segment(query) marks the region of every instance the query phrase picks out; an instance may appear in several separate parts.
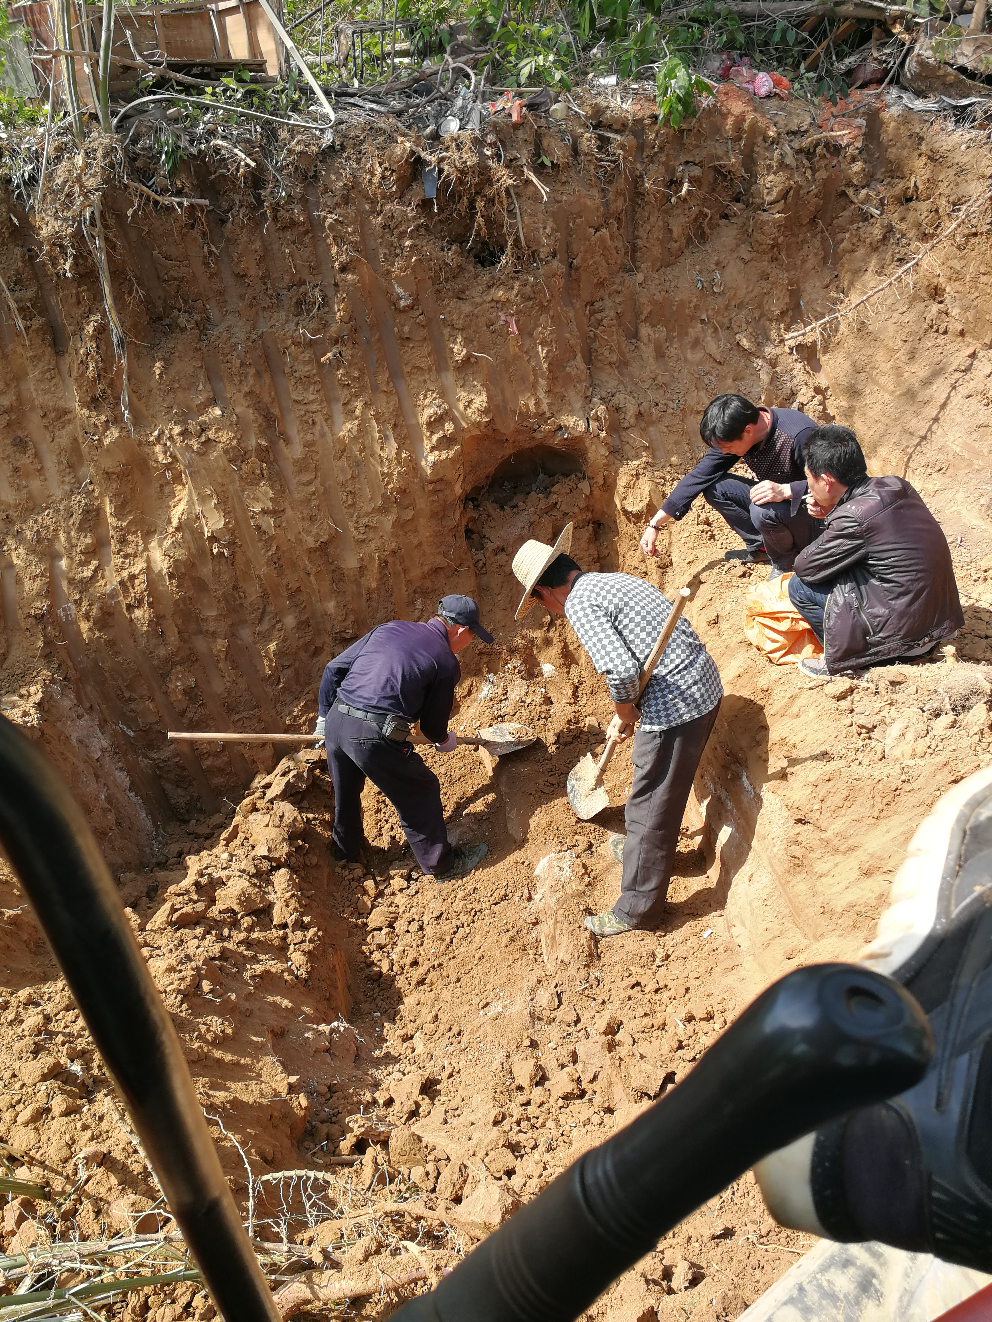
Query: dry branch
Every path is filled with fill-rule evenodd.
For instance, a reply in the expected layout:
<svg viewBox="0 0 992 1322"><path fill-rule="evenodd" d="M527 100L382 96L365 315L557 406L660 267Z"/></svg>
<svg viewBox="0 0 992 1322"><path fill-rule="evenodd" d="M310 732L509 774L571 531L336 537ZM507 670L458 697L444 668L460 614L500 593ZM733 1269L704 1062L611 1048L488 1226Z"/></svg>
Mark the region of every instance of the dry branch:
<svg viewBox="0 0 992 1322"><path fill-rule="evenodd" d="M909 6L879 3L874 0L858 0L852 3L825 3L820 0L737 0L728 0L721 7L721 12L731 13L741 17L775 19L789 19L795 22L807 18L828 16L840 18L876 19L884 22L917 18L916 12ZM663 11L665 20L686 17L699 8L699 4L687 4Z"/></svg>
<svg viewBox="0 0 992 1322"><path fill-rule="evenodd" d="M128 185L148 197L158 202L169 203L177 206L184 205L193 205L210 206L208 199L191 198L169 195L161 195L134 180L129 180Z"/></svg>
<svg viewBox="0 0 992 1322"><path fill-rule="evenodd" d="M125 1278L45 1291L28 1292L0 1297L0 1313L11 1315L13 1310L28 1308L33 1311L35 1305L87 1299L115 1293L135 1291L150 1286L185 1281L197 1281L201 1279L200 1272L194 1268L180 1271L149 1276Z"/></svg>
<svg viewBox="0 0 992 1322"><path fill-rule="evenodd" d="M317 124L301 119L291 119L278 117L253 110L227 102L209 100L205 98L168 93L155 94L139 98L127 104L117 115L113 121L113 127L115 131L122 120L139 106L154 103L166 102L202 105L216 112L276 123L323 133L327 131L328 124Z"/></svg>
<svg viewBox="0 0 992 1322"><path fill-rule="evenodd" d="M27 343L27 338L26 331L13 298L7 286L0 276L0 288L7 299L15 326ZM6 1184L12 1184L16 1182L7 1180Z"/></svg>
<svg viewBox="0 0 992 1322"><path fill-rule="evenodd" d="M277 1182L290 1179L314 1179L334 1182L338 1177L336 1173L322 1170L299 1169L275 1172L257 1177L257 1183ZM359 1155L352 1156L336 1156L325 1158L332 1166L353 1166L360 1163L363 1158Z"/></svg>
<svg viewBox="0 0 992 1322"><path fill-rule="evenodd" d="M950 237L964 221L983 205L992 199L992 188L984 194L968 203L954 222L940 235L900 268L894 274L853 303L826 316L808 326L786 334L783 339L787 342L803 338L816 333L829 324L849 315L902 278L931 252Z"/></svg>

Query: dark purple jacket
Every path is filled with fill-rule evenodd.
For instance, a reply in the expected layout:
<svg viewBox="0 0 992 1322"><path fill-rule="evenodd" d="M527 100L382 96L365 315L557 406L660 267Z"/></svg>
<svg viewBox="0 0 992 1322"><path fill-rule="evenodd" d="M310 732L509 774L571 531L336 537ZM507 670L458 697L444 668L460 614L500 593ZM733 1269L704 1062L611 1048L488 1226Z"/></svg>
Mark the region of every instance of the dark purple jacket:
<svg viewBox="0 0 992 1322"><path fill-rule="evenodd" d="M378 626L327 664L319 687L318 712L323 718L338 698L359 710L396 715L411 723L419 720L422 732L436 744L445 740L457 682L461 675L460 666L450 648L444 624L436 618L426 622L394 621Z"/></svg>
<svg viewBox="0 0 992 1322"><path fill-rule="evenodd" d="M964 625L949 548L943 531L913 486L901 477L864 478L849 489L826 518L823 534L797 555L794 572L805 583L831 588L824 612L825 656L828 669L865 668L887 659L923 654Z"/></svg>
<svg viewBox="0 0 992 1322"><path fill-rule="evenodd" d="M791 513L796 514L807 489L803 449L808 436L819 425L806 415L796 410L771 408L772 428L765 440L742 456L724 453L712 445L696 466L677 483L661 507L665 513L679 520L686 514L696 498L730 471L739 462L745 462L759 479L793 484Z"/></svg>

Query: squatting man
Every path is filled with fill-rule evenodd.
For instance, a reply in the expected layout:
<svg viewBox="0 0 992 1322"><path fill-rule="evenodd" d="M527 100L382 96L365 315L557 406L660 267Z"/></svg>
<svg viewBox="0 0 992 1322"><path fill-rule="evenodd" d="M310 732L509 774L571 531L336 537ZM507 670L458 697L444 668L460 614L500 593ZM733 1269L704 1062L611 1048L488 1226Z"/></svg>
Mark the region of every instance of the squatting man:
<svg viewBox="0 0 992 1322"><path fill-rule="evenodd" d="M799 670L812 677L924 656L964 624L950 551L944 533L912 484L897 476L869 477L864 454L854 433L843 426L826 425L813 432L806 443L806 473L810 492L805 501L823 528L822 534L799 553L787 588L794 608L806 619L824 647L824 657L800 660Z"/></svg>
<svg viewBox="0 0 992 1322"><path fill-rule="evenodd" d="M634 705L642 669L673 607L660 590L638 578L622 573L586 573L569 555L573 526L569 523L553 547L534 540L526 541L513 558L512 571L524 590L515 618L520 619L537 601L553 615L565 615L599 673L605 676L616 713L607 733L624 741L634 735L632 758L635 772L625 811L626 836L613 836L609 847L622 866L621 895L609 911L585 918L585 925L600 939L637 929L655 930L663 922L666 898L684 812L701 755L716 719L723 692L717 667L689 623L681 617L638 705Z"/></svg>
<svg viewBox="0 0 992 1322"><path fill-rule="evenodd" d="M494 637L480 625L478 604L468 596L450 595L440 599L436 613L428 622L393 621L379 625L327 664L319 687L317 735L324 737L335 802L332 838L336 858L355 863L365 843L361 795L368 778L394 806L410 847L423 872L442 882L472 872L489 851L485 841L453 848L447 835L438 779L418 755L409 739L415 723L440 753L453 751L458 741L448 726L461 669L457 657L477 638L490 645Z"/></svg>
<svg viewBox="0 0 992 1322"><path fill-rule="evenodd" d="M811 513L804 499L807 489L804 467L804 446L818 424L797 410L760 407L738 394L726 393L711 400L700 422L700 436L711 447L699 462L677 484L651 520L639 544L646 555L655 557L658 530L668 522L682 520L700 494L744 541L744 548L727 552L724 559L771 564L769 578L774 579L793 569L796 555L819 535L823 523ZM730 471L742 458L754 475L753 480Z"/></svg>

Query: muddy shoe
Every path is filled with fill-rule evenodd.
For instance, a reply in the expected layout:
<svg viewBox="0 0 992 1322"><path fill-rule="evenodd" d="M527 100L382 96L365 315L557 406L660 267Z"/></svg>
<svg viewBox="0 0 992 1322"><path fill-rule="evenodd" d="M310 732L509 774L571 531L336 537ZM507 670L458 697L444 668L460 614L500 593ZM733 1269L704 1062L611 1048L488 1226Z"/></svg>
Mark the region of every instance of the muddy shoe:
<svg viewBox="0 0 992 1322"><path fill-rule="evenodd" d="M879 923L878 935L866 952L865 965L898 981L916 997L927 1014L937 1042L933 1058L922 1083L887 1103L859 1110L764 1160L755 1170L770 1212L786 1225L845 1242L874 1240L986 1272L992 1271L992 887L992 768L985 768L946 794L916 831L893 885L892 903Z"/></svg>
<svg viewBox="0 0 992 1322"><path fill-rule="evenodd" d="M754 548L746 547L725 552L723 557L726 562L736 562L760 564L770 564L770 558L763 546Z"/></svg>
<svg viewBox="0 0 992 1322"><path fill-rule="evenodd" d="M584 920L584 925L597 937L602 939L635 930L631 925L610 911L600 914L587 916Z"/></svg>
<svg viewBox="0 0 992 1322"><path fill-rule="evenodd" d="M488 854L488 845L484 841L472 845L460 846L455 846L452 851L452 866L444 873L433 873L435 882L444 882L458 878L471 872Z"/></svg>
<svg viewBox="0 0 992 1322"><path fill-rule="evenodd" d="M623 853L626 837L620 834L614 834L609 838L608 845L610 852L617 862L622 865L623 859Z"/></svg>

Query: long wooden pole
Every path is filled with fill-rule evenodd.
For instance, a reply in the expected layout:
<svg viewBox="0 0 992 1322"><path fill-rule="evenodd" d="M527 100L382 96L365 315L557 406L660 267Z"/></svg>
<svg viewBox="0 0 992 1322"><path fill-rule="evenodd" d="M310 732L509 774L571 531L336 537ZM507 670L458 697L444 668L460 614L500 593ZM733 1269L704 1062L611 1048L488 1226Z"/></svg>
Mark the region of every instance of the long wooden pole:
<svg viewBox="0 0 992 1322"><path fill-rule="evenodd" d="M189 742L198 741L236 742L254 744L315 744L318 738L315 734L311 734L216 732L190 732L168 731L168 740Z"/></svg>

